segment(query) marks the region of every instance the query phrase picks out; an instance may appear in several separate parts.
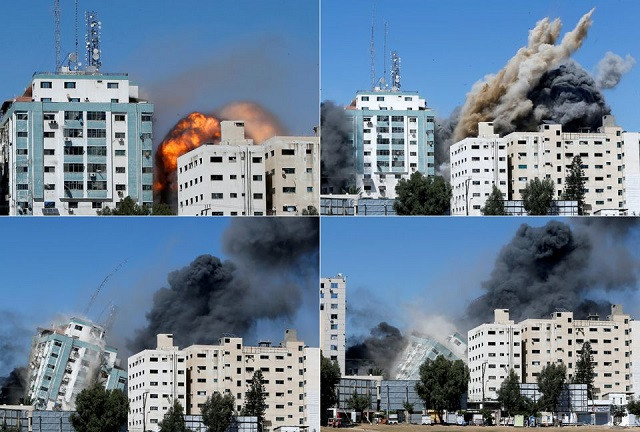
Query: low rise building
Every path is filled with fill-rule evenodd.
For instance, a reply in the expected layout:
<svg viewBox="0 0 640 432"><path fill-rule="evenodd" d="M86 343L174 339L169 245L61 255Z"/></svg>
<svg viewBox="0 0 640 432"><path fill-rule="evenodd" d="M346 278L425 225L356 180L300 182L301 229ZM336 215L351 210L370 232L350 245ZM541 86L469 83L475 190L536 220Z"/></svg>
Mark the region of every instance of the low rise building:
<svg viewBox="0 0 640 432"><path fill-rule="evenodd" d="M266 215L266 193L264 149L260 146L253 144L253 140L245 139L243 121L222 121L221 126L221 140L219 144L207 143L188 152L178 158L177 170L178 190L178 215L211 215L215 216L252 215Z"/></svg>

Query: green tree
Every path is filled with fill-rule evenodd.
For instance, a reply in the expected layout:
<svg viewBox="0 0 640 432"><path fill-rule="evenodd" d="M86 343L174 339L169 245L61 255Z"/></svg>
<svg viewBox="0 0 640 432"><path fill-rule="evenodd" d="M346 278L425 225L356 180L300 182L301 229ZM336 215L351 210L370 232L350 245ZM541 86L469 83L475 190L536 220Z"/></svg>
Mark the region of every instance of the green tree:
<svg viewBox="0 0 640 432"><path fill-rule="evenodd" d="M489 408L487 407L483 407L480 411L481 414L483 419L483 425L488 426L492 426L493 424L493 411Z"/></svg>
<svg viewBox="0 0 640 432"><path fill-rule="evenodd" d="M160 432L187 432L183 414L183 408L179 401L175 400L173 405L165 414L162 421L159 424Z"/></svg>
<svg viewBox="0 0 640 432"><path fill-rule="evenodd" d="M414 172L411 176L409 180L402 179L397 183L396 192L397 196L394 203L394 209L398 215L442 215L446 213L449 208L452 194L451 186L440 176L424 176L418 172Z"/></svg>
<svg viewBox="0 0 640 432"><path fill-rule="evenodd" d="M440 354L435 360L427 359L420 367L420 378L416 385L416 391L425 404L425 408L432 409L436 411L441 422L442 420L442 412L445 410L454 411L461 408L461 399L463 395L467 393L470 376L468 367L460 360L451 361L446 359Z"/></svg>
<svg viewBox="0 0 640 432"><path fill-rule="evenodd" d="M338 398L336 388L340 380L341 375L338 363L330 360L321 354L321 376L320 380L321 398L321 415L322 425L327 425L328 415L328 409L336 405L338 401Z"/></svg>
<svg viewBox="0 0 640 432"><path fill-rule="evenodd" d="M254 416L258 418L258 430L261 432L264 430L264 419L266 408L265 396L264 379L262 371L258 369L254 372L251 383L249 384L249 388L245 394L245 402L241 414L245 416Z"/></svg>
<svg viewBox="0 0 640 432"><path fill-rule="evenodd" d="M620 424L623 416L624 417L626 415L625 406L615 405L611 405L610 408L610 414L611 414L614 426L616 426Z"/></svg>
<svg viewBox="0 0 640 432"><path fill-rule="evenodd" d="M593 399L594 373L594 368L592 350L589 341L585 341L582 346L580 353L580 356L576 362L576 371L573 378L573 383L578 384L587 384L587 389L588 399Z"/></svg>
<svg viewBox="0 0 640 432"><path fill-rule="evenodd" d="M317 209L313 206L308 206L307 208L303 209L302 214L303 215L309 216L313 216L318 215L318 213Z"/></svg>
<svg viewBox="0 0 640 432"><path fill-rule="evenodd" d="M354 390L352 396L345 401L346 406L350 409L362 414L366 410L370 408L370 399L365 395L360 395Z"/></svg>
<svg viewBox="0 0 640 432"><path fill-rule="evenodd" d="M207 399L201 408L202 420L204 424L207 428L208 432L225 432L232 420L234 413L235 399L232 395L227 393L224 396L218 392L214 392L214 394Z"/></svg>
<svg viewBox="0 0 640 432"><path fill-rule="evenodd" d="M521 194L523 202L523 206L529 215L545 215L549 212L554 196L555 187L552 180L548 178L541 180L537 178L533 178L525 187Z"/></svg>
<svg viewBox="0 0 640 432"><path fill-rule="evenodd" d="M127 398L121 390L107 390L103 387L99 385L94 385L81 391L76 398L76 411L70 418L73 428L78 432L119 432L122 427L126 425L129 408L129 403Z"/></svg>
<svg viewBox="0 0 640 432"><path fill-rule="evenodd" d="M485 206L481 208L482 214L486 216L500 216L505 215L504 198L502 193L495 184L492 187L492 191L485 203Z"/></svg>
<svg viewBox="0 0 640 432"><path fill-rule="evenodd" d="M539 399L538 404L540 409L554 413L560 397L563 390L566 379L566 368L564 364L551 363L543 368L537 378L539 390L542 395Z"/></svg>
<svg viewBox="0 0 640 432"><path fill-rule="evenodd" d="M174 213L168 205L163 203L154 204L151 208L145 205L141 206L134 201L129 195L122 200L120 202L116 208L106 207L97 211L97 214L101 216L147 216L151 215L155 216L174 215Z"/></svg>
<svg viewBox="0 0 640 432"><path fill-rule="evenodd" d="M503 382L497 393L498 399L503 409L507 412L508 416L511 416L515 414L524 414L527 410L527 402L525 397L520 393L520 380L514 369L511 369L508 376Z"/></svg>
<svg viewBox="0 0 640 432"><path fill-rule="evenodd" d="M403 403L403 407L406 412L410 415L413 414L414 410L414 408L412 404L410 402L406 401Z"/></svg>
<svg viewBox="0 0 640 432"><path fill-rule="evenodd" d="M626 407L628 412L636 416L640 416L640 400L638 401L631 399L628 403Z"/></svg>
<svg viewBox="0 0 640 432"><path fill-rule="evenodd" d="M584 203L586 187L585 189L584 173L582 167L582 161L580 156L576 155L572 160L572 162L565 180L565 187L562 196L562 200L570 200L578 202L578 214L583 216L585 201Z"/></svg>

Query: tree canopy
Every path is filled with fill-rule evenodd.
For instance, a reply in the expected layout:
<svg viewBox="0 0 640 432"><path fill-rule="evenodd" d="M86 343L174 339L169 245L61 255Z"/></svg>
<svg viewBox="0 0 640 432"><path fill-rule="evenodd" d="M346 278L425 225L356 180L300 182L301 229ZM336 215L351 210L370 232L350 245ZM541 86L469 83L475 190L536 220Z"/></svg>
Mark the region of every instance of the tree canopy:
<svg viewBox="0 0 640 432"><path fill-rule="evenodd" d="M573 382L577 384L587 384L588 399L593 399L594 370L592 350L589 341L585 341L582 346L579 357L576 362L576 371L573 378Z"/></svg>
<svg viewBox="0 0 640 432"><path fill-rule="evenodd" d="M566 366L561 363L551 363L543 368L537 379L539 390L542 395L539 399L538 402L540 409L552 412L556 411L555 410L563 390L566 379Z"/></svg>
<svg viewBox="0 0 640 432"><path fill-rule="evenodd" d="M346 406L351 409L359 413L363 413L366 410L370 408L370 399L365 395L360 395L354 390L352 396L345 401Z"/></svg>
<svg viewBox="0 0 640 432"><path fill-rule="evenodd" d="M159 216L174 215L174 214L169 205L162 203L155 204L151 207L144 205L142 206L137 203L129 196L127 196L121 201L116 208L106 207L97 211L97 214L101 216Z"/></svg>
<svg viewBox="0 0 640 432"><path fill-rule="evenodd" d="M565 180L565 187L562 196L562 200L570 200L578 202L578 214L583 216L585 203L584 201L586 191L584 177L584 172L582 168L582 160L579 154L573 157L572 162Z"/></svg>
<svg viewBox="0 0 640 432"><path fill-rule="evenodd" d="M241 414L245 416L254 416L258 418L258 431L264 431L264 418L266 409L264 381L262 371L258 369L254 373L249 388L245 394L245 402Z"/></svg>
<svg viewBox="0 0 640 432"><path fill-rule="evenodd" d="M492 191L491 193L485 202L485 206L481 208L482 214L486 216L501 216L506 214L505 212L504 199L503 194L495 184L492 187Z"/></svg>
<svg viewBox="0 0 640 432"><path fill-rule="evenodd" d="M498 400L503 408L507 413L510 416L517 414L530 414L529 410L531 402L526 397L521 394L520 387L520 380L514 369L510 369L509 374L502 384L497 393Z"/></svg>
<svg viewBox="0 0 640 432"><path fill-rule="evenodd" d="M201 408L202 419L209 432L225 432L232 420L234 413L235 399L232 395L227 393L224 396L218 392L214 392L214 394L207 398L207 399Z"/></svg>
<svg viewBox="0 0 640 432"><path fill-rule="evenodd" d="M173 404L167 411L164 416L162 421L159 424L160 432L187 432L187 430L183 415L184 411L182 406L179 401L175 400Z"/></svg>
<svg viewBox="0 0 640 432"><path fill-rule="evenodd" d="M424 176L418 172L414 172L408 180L402 179L397 183L396 190L396 198L394 204L394 209L398 215L443 215L449 210L452 191L450 184L446 182L444 178L440 176Z"/></svg>
<svg viewBox="0 0 640 432"><path fill-rule="evenodd" d="M129 408L129 403L127 398L121 390L107 390L100 385L96 384L81 391L76 398L76 411L70 418L73 428L78 432L119 432L122 426L126 425Z"/></svg>
<svg viewBox="0 0 640 432"><path fill-rule="evenodd" d="M469 370L462 360L447 360L441 354L434 360L429 359L420 366L420 378L416 386L416 391L425 404L425 408L435 410L441 420L443 410L455 411L461 408L461 399L467 392L470 375Z"/></svg>
<svg viewBox="0 0 640 432"><path fill-rule="evenodd" d="M332 407L335 406L338 401L336 390L336 388L340 380L341 375L338 363L330 360L321 354L320 389L321 387L321 398L320 402L321 406L321 416L322 424L326 426L328 417L327 410Z"/></svg>
<svg viewBox="0 0 640 432"><path fill-rule="evenodd" d="M533 178L525 187L521 194L523 202L523 206L529 215L547 215L551 207L554 197L554 193L555 189L553 180L546 178L542 181L538 178Z"/></svg>

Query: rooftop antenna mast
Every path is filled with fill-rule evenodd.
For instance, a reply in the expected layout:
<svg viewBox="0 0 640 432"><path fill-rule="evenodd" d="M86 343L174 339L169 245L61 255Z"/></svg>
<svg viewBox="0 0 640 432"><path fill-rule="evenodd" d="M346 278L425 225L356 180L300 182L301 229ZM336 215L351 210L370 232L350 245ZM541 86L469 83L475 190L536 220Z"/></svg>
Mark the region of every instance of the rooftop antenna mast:
<svg viewBox="0 0 640 432"><path fill-rule="evenodd" d="M78 63L77 65L78 57L78 0L75 0L75 53L76 69L77 71Z"/></svg>
<svg viewBox="0 0 640 432"><path fill-rule="evenodd" d="M400 65L401 61L400 57L398 55L397 51L393 50L391 54L392 58L391 81L392 89L395 91L399 91L401 87Z"/></svg>
<svg viewBox="0 0 640 432"><path fill-rule="evenodd" d="M101 59L101 50L100 46L101 30L101 21L99 21L98 14L94 11L90 11L86 13L86 68L87 72L92 73L98 72L102 64Z"/></svg>
<svg viewBox="0 0 640 432"><path fill-rule="evenodd" d="M61 63L61 58L60 60L61 52L60 29L60 12L61 14L60 2L59 0L55 0L54 3L55 32L55 72L59 72Z"/></svg>
<svg viewBox="0 0 640 432"><path fill-rule="evenodd" d="M374 38L375 14L375 2L373 2L372 9L371 31L370 48L370 62L371 72L370 70L371 87L372 91L375 87L376 82L375 71L375 61Z"/></svg>
<svg viewBox="0 0 640 432"><path fill-rule="evenodd" d="M387 66L387 46L388 26L388 22L385 21L384 26L384 33L383 56L383 76L380 82L382 88L386 88L388 87L386 82Z"/></svg>

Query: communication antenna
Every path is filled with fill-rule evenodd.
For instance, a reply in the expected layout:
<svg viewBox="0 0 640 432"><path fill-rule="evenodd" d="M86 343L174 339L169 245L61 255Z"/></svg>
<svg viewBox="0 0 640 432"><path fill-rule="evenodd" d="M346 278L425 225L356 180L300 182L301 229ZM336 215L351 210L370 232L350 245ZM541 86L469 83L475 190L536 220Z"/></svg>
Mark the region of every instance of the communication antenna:
<svg viewBox="0 0 640 432"><path fill-rule="evenodd" d="M100 39L101 35L101 21L99 21L97 12L93 11L86 12L86 68L87 72L93 73L98 72L102 64L101 59Z"/></svg>
<svg viewBox="0 0 640 432"><path fill-rule="evenodd" d="M370 61L371 73L370 77L371 81L371 89L374 90L376 82L375 71L375 61L374 38L375 14L375 1L372 5L371 33L370 46Z"/></svg>
<svg viewBox="0 0 640 432"><path fill-rule="evenodd" d="M391 72L392 90L396 91L400 90L401 86L400 66L401 60L398 55L397 51L393 50L391 54L392 54L392 68Z"/></svg>
<svg viewBox="0 0 640 432"><path fill-rule="evenodd" d="M78 57L78 0L75 0L75 53L74 51L76 62L76 71L78 67L77 61Z"/></svg>
<svg viewBox="0 0 640 432"><path fill-rule="evenodd" d="M103 327L106 333L110 332L115 322L116 316L119 310L118 306L114 304L113 303L110 307L109 314L107 318Z"/></svg>
<svg viewBox="0 0 640 432"><path fill-rule="evenodd" d="M385 21L384 26L384 32L383 55L383 76L381 80L380 81L382 89L387 87L386 81L387 67L387 46L388 26L388 22Z"/></svg>
<svg viewBox="0 0 640 432"><path fill-rule="evenodd" d="M61 14L60 1L58 0L54 0L54 7L55 29L55 72L59 72L61 63L61 58L60 60L61 52L60 29L60 12Z"/></svg>
<svg viewBox="0 0 640 432"><path fill-rule="evenodd" d="M101 290L106 284L109 278L113 275L119 270L127 263L127 259L123 260L113 271L106 276L93 294L83 313L84 316L87 316L89 312Z"/></svg>

